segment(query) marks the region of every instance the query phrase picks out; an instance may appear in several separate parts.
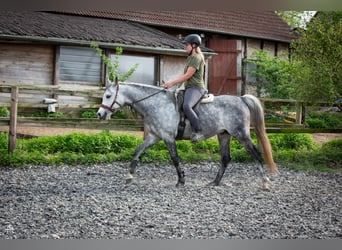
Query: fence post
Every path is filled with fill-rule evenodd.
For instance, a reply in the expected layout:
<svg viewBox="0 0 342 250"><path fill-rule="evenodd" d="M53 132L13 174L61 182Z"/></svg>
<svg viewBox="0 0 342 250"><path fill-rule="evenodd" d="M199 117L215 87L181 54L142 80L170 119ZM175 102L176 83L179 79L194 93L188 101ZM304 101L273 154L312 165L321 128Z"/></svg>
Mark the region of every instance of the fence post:
<svg viewBox="0 0 342 250"><path fill-rule="evenodd" d="M296 102L296 124L302 124L303 112L303 105L305 105L301 102Z"/></svg>
<svg viewBox="0 0 342 250"><path fill-rule="evenodd" d="M8 149L9 153L13 153L15 149L16 142L17 126L17 117L18 97L18 87L16 86L17 87L12 87L11 92L11 98L10 115L9 134L9 144Z"/></svg>

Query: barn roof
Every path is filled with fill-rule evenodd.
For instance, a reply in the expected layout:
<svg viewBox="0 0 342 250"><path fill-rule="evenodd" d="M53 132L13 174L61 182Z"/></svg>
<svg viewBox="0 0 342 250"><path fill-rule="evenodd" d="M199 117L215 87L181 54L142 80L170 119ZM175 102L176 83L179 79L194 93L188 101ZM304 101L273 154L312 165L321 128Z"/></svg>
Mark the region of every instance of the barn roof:
<svg viewBox="0 0 342 250"><path fill-rule="evenodd" d="M279 41L288 43L296 37L291 32L291 27L279 17L279 15L273 11L125 11L119 10L121 11L82 11L72 12L72 13L81 15L90 16L110 18L122 20L129 20L151 25L172 27L173 28L179 28L191 30L202 31L247 37L259 38L263 39Z"/></svg>
<svg viewBox="0 0 342 250"><path fill-rule="evenodd" d="M96 17L91 17L76 15L69 15L58 13L23 11L0 11L0 39L40 41L61 43L84 44L86 45L93 41L99 42L103 47L105 45L109 47L120 46L141 51L145 51L171 53L184 53L184 46L179 39L156 29L142 24L126 20L118 20ZM202 52L213 53L212 49L204 48Z"/></svg>

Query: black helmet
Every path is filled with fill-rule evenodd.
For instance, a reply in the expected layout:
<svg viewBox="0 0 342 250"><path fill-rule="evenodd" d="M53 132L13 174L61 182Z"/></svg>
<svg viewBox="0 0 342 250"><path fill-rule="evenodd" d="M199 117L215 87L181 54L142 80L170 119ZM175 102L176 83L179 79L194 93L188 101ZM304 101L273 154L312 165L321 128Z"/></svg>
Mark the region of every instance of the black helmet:
<svg viewBox="0 0 342 250"><path fill-rule="evenodd" d="M183 43L188 43L193 44L193 43L197 45L198 47L201 43L201 37L199 35L195 34L189 34L191 35L187 35L182 42Z"/></svg>

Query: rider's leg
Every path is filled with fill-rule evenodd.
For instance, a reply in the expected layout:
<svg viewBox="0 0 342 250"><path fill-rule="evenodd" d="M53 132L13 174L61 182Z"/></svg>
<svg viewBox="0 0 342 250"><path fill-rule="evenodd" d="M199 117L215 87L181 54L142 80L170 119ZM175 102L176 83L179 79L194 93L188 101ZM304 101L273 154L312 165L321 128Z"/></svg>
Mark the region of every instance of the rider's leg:
<svg viewBox="0 0 342 250"><path fill-rule="evenodd" d="M186 116L189 120L191 125L194 132L198 132L201 131L200 122L198 115L197 115L193 109L194 106L198 103L201 98L203 94L201 90L201 88L193 87L192 88L188 88L185 90L183 106L183 109Z"/></svg>

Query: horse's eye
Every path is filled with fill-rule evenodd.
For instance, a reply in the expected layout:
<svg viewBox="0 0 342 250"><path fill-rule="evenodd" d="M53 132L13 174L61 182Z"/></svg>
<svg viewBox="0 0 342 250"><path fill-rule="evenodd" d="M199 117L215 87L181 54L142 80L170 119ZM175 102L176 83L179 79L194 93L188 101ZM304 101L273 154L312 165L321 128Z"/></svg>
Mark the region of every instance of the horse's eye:
<svg viewBox="0 0 342 250"><path fill-rule="evenodd" d="M111 98L111 95L106 95L106 98L109 99Z"/></svg>

